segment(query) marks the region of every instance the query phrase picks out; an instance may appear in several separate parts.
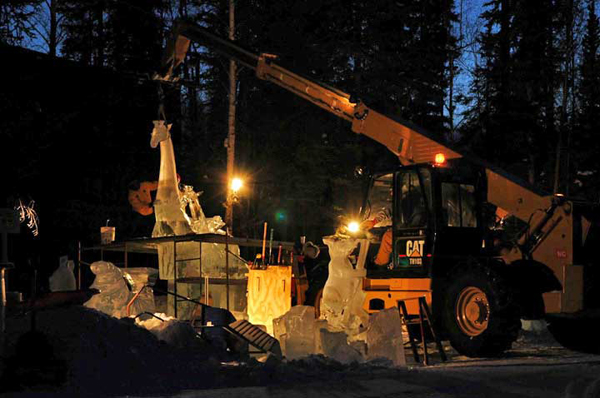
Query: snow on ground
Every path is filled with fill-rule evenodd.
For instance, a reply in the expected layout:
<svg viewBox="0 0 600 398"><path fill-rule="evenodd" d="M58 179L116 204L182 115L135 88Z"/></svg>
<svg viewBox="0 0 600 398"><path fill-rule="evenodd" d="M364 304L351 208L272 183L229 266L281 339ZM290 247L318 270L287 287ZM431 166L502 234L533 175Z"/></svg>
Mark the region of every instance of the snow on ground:
<svg viewBox="0 0 600 398"><path fill-rule="evenodd" d="M585 398L600 397L600 357L573 352L561 347L547 334L524 334L505 357L496 359L473 359L459 356L448 347L449 361L443 364L436 353L432 353L431 366L416 365L407 349L408 369L392 368L389 361L381 360L358 364L343 364L321 356L282 362L269 357L264 363L252 359L245 363L231 362L199 340L192 346L183 348L160 341L157 335L135 325L132 320L112 318L95 310L81 307L70 307L39 312L37 318L37 330L43 332L51 350L45 349L39 336L27 339L17 337L30 330L30 318L11 319L8 325L9 356L19 350L21 355L0 364L0 391L5 390L7 397L30 396L34 393L45 392L44 396L102 396L245 397L345 397L554 397Z"/></svg>
<svg viewBox="0 0 600 398"><path fill-rule="evenodd" d="M297 372L311 368L305 380L299 380L298 375L267 385L257 385L250 387L235 387L205 390L188 390L170 396L185 398L241 398L311 398L315 397L338 398L374 398L378 397L441 398L507 397L590 398L600 397L600 356L576 353L557 346L523 342L519 344L502 359L471 359L451 353L449 362L441 363L435 354L432 359L433 364L427 367L414 364L406 371L373 364L346 366L323 363L321 367L316 365L320 358L311 358L280 365L286 369L286 373Z"/></svg>
<svg viewBox="0 0 600 398"><path fill-rule="evenodd" d="M53 392L60 396L70 395L77 396L105 396L129 394L173 394L186 389L222 388L231 386L274 385L290 382L305 383L317 380L341 380L355 372L364 373L380 367L377 362L367 368L362 365L344 365L321 356L283 363L270 357L263 363L251 358L247 363L231 362L232 357L225 352L218 352L200 339L192 340L181 323L175 323L171 329L151 332L139 326L131 319L117 319L90 308L73 306L66 308L51 309L38 312L35 319L35 332L31 332L31 316L9 317L7 324L7 350L4 354L5 361L0 361L0 392ZM184 346L180 345L181 335L188 343Z"/></svg>
<svg viewBox="0 0 600 398"><path fill-rule="evenodd" d="M181 349L160 341L154 334L134 324L133 320L114 318L96 310L83 307L71 307L40 311L36 317L36 333L32 333L30 317L8 318L7 323L7 338L8 348L5 354L6 359L0 382L0 389L52 389L51 385L58 384L65 386L63 391L76 394L89 392L98 395L106 395L123 392L134 386L137 391L146 393L172 390L174 385L200 388L212 386L219 363L211 349L199 339L194 346Z"/></svg>

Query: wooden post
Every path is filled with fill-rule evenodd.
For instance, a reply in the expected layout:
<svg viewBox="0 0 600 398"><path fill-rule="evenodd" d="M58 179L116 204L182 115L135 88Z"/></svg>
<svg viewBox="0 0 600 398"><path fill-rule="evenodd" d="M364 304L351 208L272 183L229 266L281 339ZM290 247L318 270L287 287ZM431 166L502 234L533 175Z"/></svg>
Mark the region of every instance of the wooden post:
<svg viewBox="0 0 600 398"><path fill-rule="evenodd" d="M226 228L225 243L225 254L226 280L226 308L229 312L230 308L230 292L229 271L229 245L228 241L229 232L229 228Z"/></svg>
<svg viewBox="0 0 600 398"><path fill-rule="evenodd" d="M226 216L225 220L226 224L233 233L233 199L230 185L234 176L235 156L235 132L236 110L236 91L237 87L236 70L236 65L234 61L230 59L229 68L229 100L228 123L227 154L227 183ZM234 0L229 0L229 39L234 41L235 37L234 12L235 10L234 4Z"/></svg>

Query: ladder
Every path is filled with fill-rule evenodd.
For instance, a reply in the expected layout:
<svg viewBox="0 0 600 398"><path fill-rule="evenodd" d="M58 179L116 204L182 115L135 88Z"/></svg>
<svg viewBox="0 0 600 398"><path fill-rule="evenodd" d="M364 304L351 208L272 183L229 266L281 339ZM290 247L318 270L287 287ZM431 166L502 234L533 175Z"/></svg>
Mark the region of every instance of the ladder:
<svg viewBox="0 0 600 398"><path fill-rule="evenodd" d="M252 324L245 320L238 320L222 328L239 339L246 342L252 346L259 350L259 352L270 353L279 358L283 357L278 340L274 338L262 330L257 326Z"/></svg>
<svg viewBox="0 0 600 398"><path fill-rule="evenodd" d="M398 300L398 306L402 322L406 327L410 344L415 362L420 362L417 346L418 339L414 335L412 331L411 325L419 325L420 331L423 354L423 365L429 365L429 358L427 346L425 323L427 323L428 330L432 337L436 345L442 361L448 361L440 340L434 329L431 316L425 297L421 296L422 297L417 297ZM409 317L405 301L409 300L418 300L419 312L418 317Z"/></svg>

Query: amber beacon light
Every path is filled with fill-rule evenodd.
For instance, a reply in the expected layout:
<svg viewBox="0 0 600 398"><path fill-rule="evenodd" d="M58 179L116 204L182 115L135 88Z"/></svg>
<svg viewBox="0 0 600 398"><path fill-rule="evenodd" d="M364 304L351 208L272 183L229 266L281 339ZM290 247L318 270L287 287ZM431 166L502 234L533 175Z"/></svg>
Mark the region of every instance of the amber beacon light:
<svg viewBox="0 0 600 398"><path fill-rule="evenodd" d="M435 155L434 161L436 165L441 165L445 164L446 160L445 156L443 153L439 153Z"/></svg>

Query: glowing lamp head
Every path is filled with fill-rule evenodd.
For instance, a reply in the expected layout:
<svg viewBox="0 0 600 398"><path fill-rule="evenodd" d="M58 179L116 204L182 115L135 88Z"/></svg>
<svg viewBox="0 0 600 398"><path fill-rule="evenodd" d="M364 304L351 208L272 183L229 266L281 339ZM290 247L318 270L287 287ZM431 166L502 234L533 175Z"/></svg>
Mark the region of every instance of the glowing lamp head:
<svg viewBox="0 0 600 398"><path fill-rule="evenodd" d="M347 226L348 231L352 233L355 233L359 231L360 229L360 225L358 222L354 221L351 221Z"/></svg>
<svg viewBox="0 0 600 398"><path fill-rule="evenodd" d="M239 191L243 186L243 181L239 178L233 178L231 182L231 190L235 193Z"/></svg>
<svg viewBox="0 0 600 398"><path fill-rule="evenodd" d="M560 206L562 206L566 201L566 197L563 195L565 194L557 193L554 195L553 202L554 204Z"/></svg>
<svg viewBox="0 0 600 398"><path fill-rule="evenodd" d="M445 155L443 153L439 153L435 155L434 161L436 165L443 165L446 161Z"/></svg>

